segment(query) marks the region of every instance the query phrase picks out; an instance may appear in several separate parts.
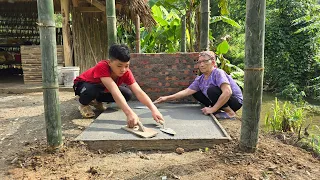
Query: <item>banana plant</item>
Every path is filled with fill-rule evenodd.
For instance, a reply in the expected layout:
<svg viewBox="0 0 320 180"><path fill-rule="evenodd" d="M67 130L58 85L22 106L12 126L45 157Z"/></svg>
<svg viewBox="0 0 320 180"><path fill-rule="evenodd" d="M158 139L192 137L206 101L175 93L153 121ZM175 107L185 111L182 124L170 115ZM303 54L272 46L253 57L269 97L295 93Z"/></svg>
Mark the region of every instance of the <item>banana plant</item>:
<svg viewBox="0 0 320 180"><path fill-rule="evenodd" d="M181 29L181 23L180 18L177 11L173 9L169 12L162 6L155 5L151 8L153 16L157 23L157 26L153 28L151 33L146 31L144 27L141 28L141 36L142 42L141 40L142 51L147 53L156 52L175 52L179 51L179 44Z"/></svg>
<svg viewBox="0 0 320 180"><path fill-rule="evenodd" d="M150 7L155 6L153 5L162 6L168 9L174 10L180 18L180 28L181 32L179 42L180 40L181 49L185 49L184 46L187 46L189 51L194 51L193 43L197 41L196 31L195 26L197 23L195 16L195 14L197 11L198 7L200 3L200 0L188 0L190 1L184 0L149 0L149 3Z"/></svg>
<svg viewBox="0 0 320 180"><path fill-rule="evenodd" d="M219 21L225 22L226 23L232 26L240 29L241 27L238 23L231 19L225 16L213 16L210 21L210 23L215 23Z"/></svg>
<svg viewBox="0 0 320 180"><path fill-rule="evenodd" d="M240 68L230 63L231 62L222 55L226 54L229 50L229 46L230 47L227 41L228 37L227 35L222 42L217 46L216 51L217 59L217 63L220 69L223 69L226 73L231 75L238 85L243 88L244 84L243 85L244 77L244 71Z"/></svg>

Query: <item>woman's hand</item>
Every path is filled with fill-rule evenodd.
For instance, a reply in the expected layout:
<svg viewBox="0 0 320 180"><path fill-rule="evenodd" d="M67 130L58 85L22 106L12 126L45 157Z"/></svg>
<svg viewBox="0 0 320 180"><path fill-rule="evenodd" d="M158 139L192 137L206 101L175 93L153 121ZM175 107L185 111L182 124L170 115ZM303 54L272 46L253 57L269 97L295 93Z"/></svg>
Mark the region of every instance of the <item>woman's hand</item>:
<svg viewBox="0 0 320 180"><path fill-rule="evenodd" d="M204 107L206 108L202 108L201 110L203 113L203 114L207 115L215 112L214 108L212 107Z"/></svg>
<svg viewBox="0 0 320 180"><path fill-rule="evenodd" d="M168 96L163 96L159 97L156 101L155 99L154 104L160 103L164 102L168 100Z"/></svg>

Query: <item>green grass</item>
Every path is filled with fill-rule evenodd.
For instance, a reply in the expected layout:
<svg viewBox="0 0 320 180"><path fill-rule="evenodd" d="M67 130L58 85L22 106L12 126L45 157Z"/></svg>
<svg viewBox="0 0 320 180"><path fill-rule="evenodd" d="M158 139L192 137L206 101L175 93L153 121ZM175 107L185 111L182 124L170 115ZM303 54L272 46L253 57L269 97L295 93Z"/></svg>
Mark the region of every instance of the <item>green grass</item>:
<svg viewBox="0 0 320 180"><path fill-rule="evenodd" d="M305 123L307 117L305 112L303 108L295 105L287 101L286 101L281 105L278 100L279 99L275 98L275 104L274 102L272 109L271 107L271 112L267 113L266 117L265 118L265 127L267 131L280 132L289 132L300 133L300 131L302 127Z"/></svg>
<svg viewBox="0 0 320 180"><path fill-rule="evenodd" d="M308 111L308 105L306 103L298 105L287 101L281 102L280 103L276 97L271 107L270 111L266 114L263 128L268 132L279 133L288 132L292 132L296 134L298 138L296 142L300 142L300 146L307 149L311 149L315 154L320 155L320 133L319 135L320 130L319 126L315 124L312 120L306 121L311 118L308 117L314 117L307 113ZM318 133L312 133L316 131Z"/></svg>

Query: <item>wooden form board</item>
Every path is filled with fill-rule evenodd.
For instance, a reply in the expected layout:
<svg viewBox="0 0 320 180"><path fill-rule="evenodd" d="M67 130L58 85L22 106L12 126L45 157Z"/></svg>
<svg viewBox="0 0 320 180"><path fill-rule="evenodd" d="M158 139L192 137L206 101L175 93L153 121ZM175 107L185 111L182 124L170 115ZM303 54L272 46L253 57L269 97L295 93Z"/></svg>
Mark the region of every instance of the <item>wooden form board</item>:
<svg viewBox="0 0 320 180"><path fill-rule="evenodd" d="M150 138L155 137L158 133L158 132L150 128L144 128L145 130L144 132L139 130L139 127L137 126L133 128L130 128L126 126L124 126L121 128L136 135L144 138Z"/></svg>

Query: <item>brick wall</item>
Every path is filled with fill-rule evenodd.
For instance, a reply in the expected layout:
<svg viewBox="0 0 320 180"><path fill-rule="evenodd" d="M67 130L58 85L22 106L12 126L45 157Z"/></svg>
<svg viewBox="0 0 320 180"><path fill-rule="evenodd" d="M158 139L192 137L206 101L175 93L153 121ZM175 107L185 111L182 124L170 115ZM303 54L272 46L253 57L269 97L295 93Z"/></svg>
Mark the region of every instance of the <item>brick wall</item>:
<svg viewBox="0 0 320 180"><path fill-rule="evenodd" d="M42 82L42 77L41 56L41 51L40 46L33 45L31 46L21 46L21 58L22 66L24 77L24 83L27 84L37 84ZM58 65L59 65L63 66L64 62L63 51L63 46L58 45L57 48L57 59Z"/></svg>
<svg viewBox="0 0 320 180"><path fill-rule="evenodd" d="M149 95L152 100L156 99L160 96L172 94L184 89L187 88L196 76L197 70L194 65L194 61L198 59L198 53L156 54L141 54L131 53L131 63L130 68L134 75L136 80L144 91ZM24 80L25 84L41 83L42 76L41 61L41 53L40 46L22 46L21 49L23 73L24 73ZM57 46L57 56L58 64L63 65L63 46ZM192 97L181 99L177 102L195 102Z"/></svg>
<svg viewBox="0 0 320 180"><path fill-rule="evenodd" d="M136 80L144 91L149 95L152 100L154 100L160 96L172 94L184 89L187 88L194 79L196 75L197 70L194 65L194 61L198 59L198 53L177 53L175 54L131 54L131 61L130 68L134 75ZM177 102L189 102L194 101L192 97L181 99Z"/></svg>

